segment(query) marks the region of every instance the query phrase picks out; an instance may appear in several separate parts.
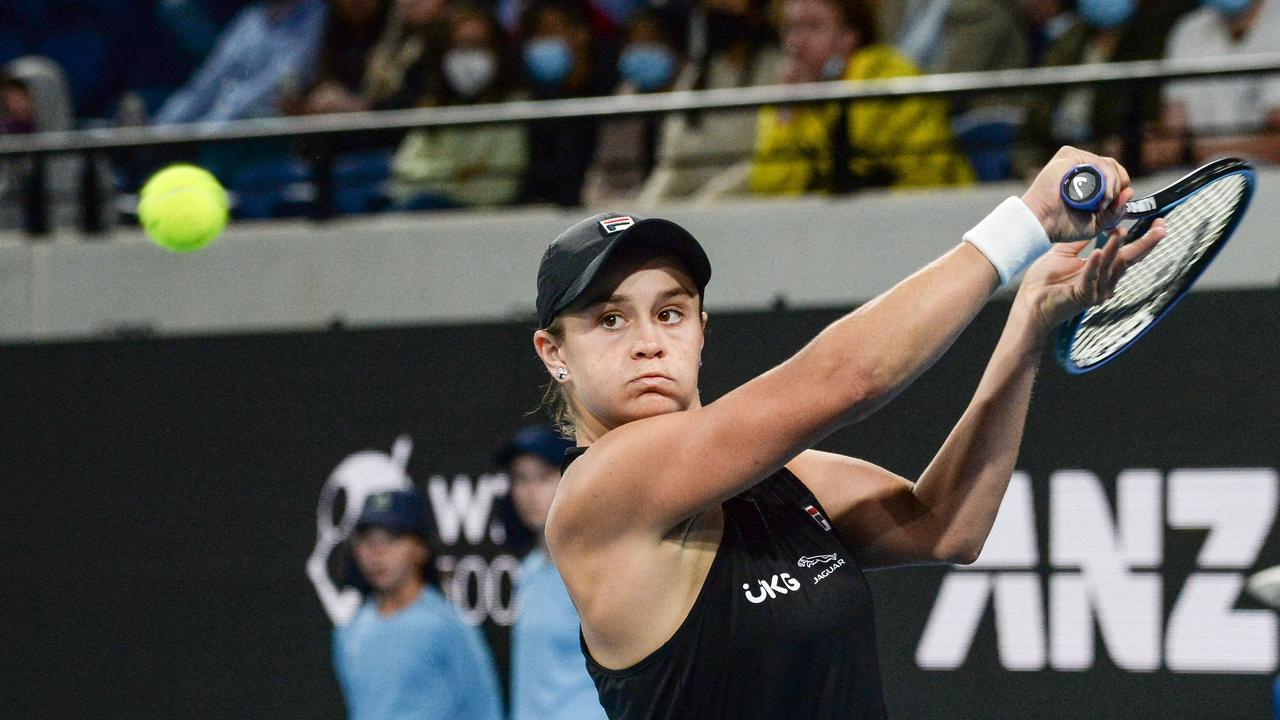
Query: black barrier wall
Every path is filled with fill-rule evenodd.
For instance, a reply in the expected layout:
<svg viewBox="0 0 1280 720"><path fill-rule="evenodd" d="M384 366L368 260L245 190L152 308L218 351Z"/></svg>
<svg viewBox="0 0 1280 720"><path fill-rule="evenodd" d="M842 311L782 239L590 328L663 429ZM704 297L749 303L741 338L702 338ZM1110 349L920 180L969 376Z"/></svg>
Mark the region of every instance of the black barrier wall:
<svg viewBox="0 0 1280 720"><path fill-rule="evenodd" d="M0 477L4 478L5 641L0 652L0 715L25 718L338 717L342 707L329 663L330 614L342 608L306 571L326 524L342 523L343 495L317 519L322 487L355 492L371 483L411 481L430 495L448 544L446 587L474 619L485 623L500 666L505 667L510 583L522 539L504 518L505 479L491 466L490 454L538 402L543 375L524 325L505 324L239 337L133 340L0 348ZM1275 519L1280 429L1280 291L1195 294L1129 354L1097 373L1074 379L1046 363L1036 390L1018 473L982 559L971 568L908 568L873 573L886 691L894 718L1025 718L1267 717L1278 656L1276 618L1240 592L1244 576L1280 561ZM964 407L1008 309L998 302L987 309L936 368L874 418L829 438L823 448L862 456L908 476L921 471ZM703 398L713 398L785 358L838 314L838 310L715 315L713 293L703 381ZM340 559L325 551L320 565L332 581Z"/></svg>

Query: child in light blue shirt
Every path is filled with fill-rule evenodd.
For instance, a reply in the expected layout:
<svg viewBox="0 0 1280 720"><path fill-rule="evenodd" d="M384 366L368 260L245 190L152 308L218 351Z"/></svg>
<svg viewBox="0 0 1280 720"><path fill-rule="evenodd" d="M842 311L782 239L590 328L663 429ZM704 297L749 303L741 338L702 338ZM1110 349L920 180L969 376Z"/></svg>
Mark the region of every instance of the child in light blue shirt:
<svg viewBox="0 0 1280 720"><path fill-rule="evenodd" d="M435 534L421 494L411 490L377 493L368 497L356 526L354 553L356 564L371 593L351 622L333 631L333 661L351 720L502 720L498 686L490 653L477 628L466 625L457 611L428 580L434 576L428 539Z"/></svg>

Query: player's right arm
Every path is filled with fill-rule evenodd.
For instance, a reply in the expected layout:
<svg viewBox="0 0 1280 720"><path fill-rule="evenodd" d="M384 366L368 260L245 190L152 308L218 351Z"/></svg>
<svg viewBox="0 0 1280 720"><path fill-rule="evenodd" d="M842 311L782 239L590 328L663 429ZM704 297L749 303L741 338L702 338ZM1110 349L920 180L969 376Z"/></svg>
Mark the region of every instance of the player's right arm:
<svg viewBox="0 0 1280 720"><path fill-rule="evenodd" d="M590 548L629 534L661 539L688 519L753 485L835 430L863 418L888 402L938 359L981 308L998 284L997 273L983 253L966 241L877 298L830 325L795 356L707 406L631 422L607 433L566 474L549 519L548 537L553 553L584 542ZM1126 173L1114 161L1066 147L1045 168L1022 199L1054 241L1090 237L1105 223L1120 216L1123 201L1132 195ZM1058 196L1060 179L1072 166L1087 161L1104 170L1111 204L1101 218L1066 210Z"/></svg>

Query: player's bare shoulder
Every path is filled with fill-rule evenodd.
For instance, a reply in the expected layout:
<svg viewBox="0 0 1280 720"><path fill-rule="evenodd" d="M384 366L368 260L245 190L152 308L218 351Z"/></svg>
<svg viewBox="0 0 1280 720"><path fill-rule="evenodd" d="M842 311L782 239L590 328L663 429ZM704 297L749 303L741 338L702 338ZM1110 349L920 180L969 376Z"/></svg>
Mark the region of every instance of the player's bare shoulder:
<svg viewBox="0 0 1280 720"><path fill-rule="evenodd" d="M572 552L575 547L583 545L595 548L610 538L616 538L629 524L629 517L634 520L636 498L630 496L635 494L633 475L636 471L625 457L621 457L611 442L601 442L591 446L571 463L563 474L547 519L546 539L553 552Z"/></svg>

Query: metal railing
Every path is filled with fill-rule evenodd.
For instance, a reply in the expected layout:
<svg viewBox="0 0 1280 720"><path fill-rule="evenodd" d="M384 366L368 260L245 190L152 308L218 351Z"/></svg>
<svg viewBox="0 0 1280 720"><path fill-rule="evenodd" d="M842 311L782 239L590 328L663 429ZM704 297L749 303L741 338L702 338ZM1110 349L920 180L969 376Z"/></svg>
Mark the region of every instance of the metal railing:
<svg viewBox="0 0 1280 720"><path fill-rule="evenodd" d="M0 160L15 156L36 158L57 154L84 155L86 175L93 172L95 155L135 150L271 139L330 138L353 134L394 134L416 129L542 122L583 118L604 119L668 114L676 112L748 109L769 105L790 105L889 99L922 96L956 98L997 93L1014 93L1084 85L1141 87L1173 80L1280 73L1280 52L1237 57L1147 61L903 77L855 82L845 81L538 101L296 117L284 117L183 125L96 129L0 137ZM332 215L332 154L322 153L314 159L318 196L313 217L321 220ZM41 202L31 202L34 211L40 211ZM1131 127L1136 138L1141 128Z"/></svg>

